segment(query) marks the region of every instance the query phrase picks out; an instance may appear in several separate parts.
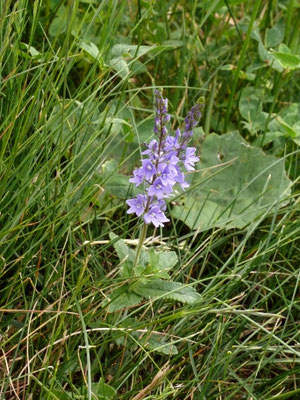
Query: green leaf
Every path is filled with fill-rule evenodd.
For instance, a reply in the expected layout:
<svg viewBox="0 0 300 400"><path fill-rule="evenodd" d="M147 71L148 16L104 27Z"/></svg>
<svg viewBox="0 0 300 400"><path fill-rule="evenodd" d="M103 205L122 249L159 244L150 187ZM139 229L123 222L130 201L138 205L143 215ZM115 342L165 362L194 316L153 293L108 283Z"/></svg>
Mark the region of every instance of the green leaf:
<svg viewBox="0 0 300 400"><path fill-rule="evenodd" d="M262 99L264 95L264 91L262 89L258 89L250 86L243 89L241 95L239 102L239 110L242 117L249 121L254 120L261 114L262 110Z"/></svg>
<svg viewBox="0 0 300 400"><path fill-rule="evenodd" d="M113 46L110 52L110 57L109 64L117 73L120 77L124 79L128 76L130 71L128 62L130 62L134 57L138 58L154 48L150 46L142 46L132 45L121 43ZM136 66L132 69L136 70Z"/></svg>
<svg viewBox="0 0 300 400"><path fill-rule="evenodd" d="M133 141L134 133L133 133L131 124L127 120L121 119L123 118L113 117L114 118L107 117L105 123L106 127L111 125L111 130L110 132L114 135L116 135L121 132L124 136L126 142L131 142Z"/></svg>
<svg viewBox="0 0 300 400"><path fill-rule="evenodd" d="M154 118L150 118L150 119L141 120L143 121L137 125L137 129L138 137L135 141L140 144L140 143L149 142L153 136Z"/></svg>
<svg viewBox="0 0 300 400"><path fill-rule="evenodd" d="M154 277L166 279L170 279L168 272L177 262L178 260L176 253L172 251L158 251L152 248L146 250L142 250L140 258L139 263L135 270L135 276L141 277L141 280L145 281L145 280L149 279L149 276ZM142 277L145 277L144 280Z"/></svg>
<svg viewBox="0 0 300 400"><path fill-rule="evenodd" d="M283 53L292 54L292 52L288 46L283 43L281 43L278 48L278 52Z"/></svg>
<svg viewBox="0 0 300 400"><path fill-rule="evenodd" d="M285 133L293 139L297 136L297 132L288 124L279 116L277 116L277 120L283 129Z"/></svg>
<svg viewBox="0 0 300 400"><path fill-rule="evenodd" d="M282 19L271 28L266 30L265 43L266 48L275 47L278 45L282 42L284 38L285 26L284 20Z"/></svg>
<svg viewBox="0 0 300 400"><path fill-rule="evenodd" d="M148 250L149 256L149 268L152 274L157 276L158 277L166 279L169 279L168 271L172 269L176 264L178 262L178 258L175 252L171 251L157 251L153 249Z"/></svg>
<svg viewBox="0 0 300 400"><path fill-rule="evenodd" d="M137 294L138 293L129 292L128 287L129 286L124 286L126 287L119 288L113 291L111 295L110 294L110 299L108 307L108 312L112 312L119 311L125 308L132 307L139 304L142 300L142 296ZM107 300L104 300L103 305L107 305Z"/></svg>
<svg viewBox="0 0 300 400"><path fill-rule="evenodd" d="M148 46L144 45L140 46L136 45L132 45L124 43L120 43L113 46L109 54L109 64L117 73L123 79L129 75L130 69L136 73L142 71L137 71L137 65L133 62L138 60L138 58L147 54L152 58L153 58L163 51L170 49L174 49L174 45L156 46ZM141 64L138 68L142 68Z"/></svg>
<svg viewBox="0 0 300 400"><path fill-rule="evenodd" d="M133 197L134 197L138 194L141 193L141 190L131 183L129 182L129 178L130 177L119 174L117 174L112 176L108 180L104 185L105 188L108 193L121 199L127 199Z"/></svg>
<svg viewBox="0 0 300 400"><path fill-rule="evenodd" d="M134 292L141 296L148 298L153 298L160 297L165 299L169 299L182 302L183 303L193 303L199 300L201 297L193 287L184 285L177 282L167 281L160 279L149 280L149 281L145 283L139 283L133 288Z"/></svg>
<svg viewBox="0 0 300 400"><path fill-rule="evenodd" d="M291 103L286 107L282 108L279 113L279 114L281 117L287 124L292 125L300 121L300 103Z"/></svg>
<svg viewBox="0 0 300 400"><path fill-rule="evenodd" d="M124 57L122 56L134 58L135 57L139 57L147 53L155 48L156 47L150 46L146 46L144 45L140 46L134 45L130 45L125 43L121 43L113 46L111 50L111 55L114 57Z"/></svg>
<svg viewBox="0 0 300 400"><path fill-rule="evenodd" d="M297 122L291 126L284 121L280 116L277 116L277 120L279 123L281 127L283 132L288 136L293 139L293 140L298 146L300 143L300 121Z"/></svg>
<svg viewBox="0 0 300 400"><path fill-rule="evenodd" d="M100 378L99 382L91 384L91 388L93 395L93 399L102 400L113 400L116 395L116 391L113 387L109 385L104 382L103 378ZM64 392L56 390L51 392L56 395L52 399L67 400L86 400L88 395L88 391L86 385L79 388L78 391L80 394L64 391Z"/></svg>
<svg viewBox="0 0 300 400"><path fill-rule="evenodd" d="M42 57L42 53L41 53L32 46L30 46L27 44L23 42L20 42L20 47L21 49L25 49L33 59L40 60Z"/></svg>
<svg viewBox="0 0 300 400"><path fill-rule="evenodd" d="M109 385L104 382L103 378L100 378L99 382L97 383L92 383L92 391L97 398L97 400L113 400L116 395L116 391L113 387Z"/></svg>
<svg viewBox="0 0 300 400"><path fill-rule="evenodd" d="M122 57L124 56L118 56L120 57L116 57L112 58L109 62L109 65L114 69L121 78L124 78L129 75L129 69L127 61Z"/></svg>
<svg viewBox="0 0 300 400"><path fill-rule="evenodd" d="M106 179L108 178L118 170L118 164L115 159L111 159L106 161L101 165L101 170L102 176Z"/></svg>
<svg viewBox="0 0 300 400"><path fill-rule="evenodd" d="M281 72L284 70L280 63L276 60L270 52L266 50L262 42L260 40L259 42L258 49L258 53L261 60L268 65L273 69L279 72Z"/></svg>
<svg viewBox="0 0 300 400"><path fill-rule="evenodd" d="M296 135L293 139L294 142L299 146L300 146L300 121L296 123L292 126L293 131L297 134Z"/></svg>
<svg viewBox="0 0 300 400"><path fill-rule="evenodd" d="M262 130L265 128L265 124L269 114L262 112L262 101L264 97L264 91L250 86L243 89L241 95L239 102L239 109L240 113L249 123L245 123L245 127L249 130L250 133L257 133L258 130Z"/></svg>
<svg viewBox="0 0 300 400"><path fill-rule="evenodd" d="M104 61L103 60L100 56L100 52L97 46L97 45L90 41L91 42L89 42L82 40L79 45L80 48L84 50L87 54L99 63L101 67L104 65Z"/></svg>
<svg viewBox="0 0 300 400"><path fill-rule="evenodd" d="M172 211L174 217L182 220L192 229L204 230L215 226L227 229L236 228L243 228L258 217L269 208L269 212L276 204L289 196L291 183L286 175L284 167L284 159L280 159L267 155L259 148L251 147L236 131L219 136L215 134L208 135L203 144L201 160L198 164L199 172L195 173L193 183L195 187L184 199L182 205L176 205Z"/></svg>
<svg viewBox="0 0 300 400"><path fill-rule="evenodd" d="M130 143L134 141L134 132L132 127L131 124L126 121L123 120L122 124L124 137L126 143Z"/></svg>
<svg viewBox="0 0 300 400"><path fill-rule="evenodd" d="M287 69L292 70L300 68L300 58L298 55L288 54L290 53L276 52L271 52L272 56L276 59L283 68Z"/></svg>
<svg viewBox="0 0 300 400"><path fill-rule="evenodd" d="M57 13L50 26L49 31L50 36L55 37L63 33L67 30L68 22L67 13L67 9L63 4L59 9Z"/></svg>

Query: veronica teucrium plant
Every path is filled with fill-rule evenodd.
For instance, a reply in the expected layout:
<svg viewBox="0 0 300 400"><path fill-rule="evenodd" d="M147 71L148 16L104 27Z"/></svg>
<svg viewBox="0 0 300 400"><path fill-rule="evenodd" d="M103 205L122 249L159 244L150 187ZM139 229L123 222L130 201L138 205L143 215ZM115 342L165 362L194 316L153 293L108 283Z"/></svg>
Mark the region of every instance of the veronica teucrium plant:
<svg viewBox="0 0 300 400"><path fill-rule="evenodd" d="M133 176L129 181L137 186L144 184L145 189L144 194L139 194L134 198L126 201L129 206L128 214L134 213L139 217L143 217L145 224L152 224L156 227L162 226L170 220L165 216L166 204L166 199L170 197L178 184L183 190L190 186L185 177L185 171L189 172L195 170L194 165L200 159L196 155L196 147L188 147L188 143L193 133L192 129L196 126L201 117L201 104L194 105L185 118L184 129L183 134L178 128L173 136L168 134L167 124L170 120L170 116L168 113L168 99L163 98L161 91L155 91L155 100L156 114L154 126L154 133L158 138L152 140L146 145L147 149L141 153L145 157L141 160L142 166L134 170Z"/></svg>
<svg viewBox="0 0 300 400"><path fill-rule="evenodd" d="M136 252L133 270L137 267L143 243L146 237L147 229L148 224L152 224L156 227L163 227L165 223L170 221L165 215L166 207L166 201L173 193L177 184L184 190L189 184L185 178L185 171L189 172L194 170L194 164L200 159L196 155L196 147L187 147L193 133L192 129L196 126L201 117L201 104L194 105L185 118L184 129L183 134L178 127L174 135L168 134L167 124L170 120L170 116L168 113L168 100L162 96L162 92L155 90L155 103L156 113L154 127L154 133L158 138L151 140L146 149L141 154L145 157L141 160L142 166L134 170L132 179L131 177L129 181L137 186L144 184L144 193L126 201L129 206L127 213L129 214L133 213L143 218L144 222Z"/></svg>

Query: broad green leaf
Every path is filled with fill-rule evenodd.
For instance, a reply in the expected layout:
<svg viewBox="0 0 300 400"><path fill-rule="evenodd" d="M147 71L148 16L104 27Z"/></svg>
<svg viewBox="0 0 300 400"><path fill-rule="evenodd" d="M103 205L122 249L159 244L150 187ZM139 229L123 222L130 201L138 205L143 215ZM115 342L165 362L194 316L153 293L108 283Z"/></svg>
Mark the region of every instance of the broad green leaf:
<svg viewBox="0 0 300 400"><path fill-rule="evenodd" d="M140 144L141 143L142 144L145 142L149 142L153 136L154 132L153 133L154 122L154 118L149 118L151 119L146 119L137 125L137 130L138 136L135 141Z"/></svg>
<svg viewBox="0 0 300 400"><path fill-rule="evenodd" d="M281 117L287 124L292 125L300 121L300 103L291 103L286 107L282 108L279 113L279 114Z"/></svg>
<svg viewBox="0 0 300 400"><path fill-rule="evenodd" d="M255 21L254 22L251 32L251 38L259 42L261 41L261 38L259 28L259 22ZM249 21L248 17L245 17L245 19L242 19L239 23L238 25L241 31L245 34L247 33L249 25ZM244 22L245 20L246 22L246 23Z"/></svg>
<svg viewBox="0 0 300 400"><path fill-rule="evenodd" d="M283 43L281 43L278 48L278 52L281 53L293 54L292 53L292 52L290 48L286 45Z"/></svg>
<svg viewBox="0 0 300 400"><path fill-rule="evenodd" d="M279 45L283 40L284 39L285 25L284 20L282 19L271 28L266 30L265 43L266 48L275 47Z"/></svg>
<svg viewBox="0 0 300 400"><path fill-rule="evenodd" d="M134 197L139 193L141 193L141 190L131 183L129 181L129 177L120 174L116 174L112 176L108 180L104 185L106 191L110 194L117 197L117 198L126 199Z"/></svg>
<svg viewBox="0 0 300 400"><path fill-rule="evenodd" d="M239 108L240 114L249 122L244 125L251 133L255 133L259 130L263 130L265 126L266 121L268 117L268 114L262 111L262 101L264 97L264 92L262 89L258 89L250 86L243 89L241 95L239 102Z"/></svg>
<svg viewBox="0 0 300 400"><path fill-rule="evenodd" d="M259 42L258 49L258 53L261 60L268 65L273 69L279 72L282 72L284 69L280 63L273 57L273 54L266 50L262 42L260 40Z"/></svg>
<svg viewBox="0 0 300 400"><path fill-rule="evenodd" d="M184 285L178 282L167 281L160 279L149 280L149 281L145 283L139 283L133 287L134 292L139 295L148 298L156 298L156 297L178 301L185 303L192 303L198 301L201 297L194 288L190 286Z"/></svg>
<svg viewBox="0 0 300 400"><path fill-rule="evenodd" d="M227 229L236 228L243 228L262 214L289 196L291 183L286 175L284 167L284 159L280 159L267 155L259 148L251 147L236 131L219 136L215 134L208 135L203 143L201 160L198 164L199 172L195 173L193 181L195 188L185 196L182 205L175 206L172 212L174 217L182 220L192 229L204 230L215 226Z"/></svg>
<svg viewBox="0 0 300 400"><path fill-rule="evenodd" d="M249 121L256 119L258 115L262 113L262 100L264 95L264 91L262 89L258 89L250 86L242 89L241 96L239 102L239 110L242 117Z"/></svg>
<svg viewBox="0 0 300 400"><path fill-rule="evenodd" d="M101 56L100 57L100 52L97 46L97 45L90 41L89 42L82 40L79 45L80 48L84 50L87 54L99 63L101 67L104 65L104 62Z"/></svg>
<svg viewBox="0 0 300 400"><path fill-rule="evenodd" d="M298 55L288 54L290 53L276 52L271 52L272 56L276 59L283 68L291 70L300 68L300 58Z"/></svg>
<svg viewBox="0 0 300 400"><path fill-rule="evenodd" d="M113 174L117 172L118 168L118 164L115 159L111 159L106 161L101 165L101 171L102 175L104 178L108 178Z"/></svg>
<svg viewBox="0 0 300 400"><path fill-rule="evenodd" d="M168 272L177 262L178 260L176 253L172 251L158 251L152 248L148 249L143 249L140 257L139 264L135 270L135 276L140 277L143 282L149 280L149 276L154 277L166 279L170 279Z"/></svg>
<svg viewBox="0 0 300 400"><path fill-rule="evenodd" d="M99 382L97 383L92 383L92 391L95 396L96 394L97 400L110 400L114 399L116 395L116 391L113 387L109 385L104 382L103 378L100 378Z"/></svg>
<svg viewBox="0 0 300 400"><path fill-rule="evenodd" d="M134 135L133 133L131 124L127 121L121 118L115 117L112 118L108 117L105 122L107 126L111 125L111 129L110 131L112 134L116 135L121 132L124 136L126 142L132 142L133 140Z"/></svg>
<svg viewBox="0 0 300 400"><path fill-rule="evenodd" d="M298 146L300 143L300 103L291 103L290 105L281 109L278 116L272 120L269 124L269 132L267 132L265 137L264 144L266 144L281 137L282 138L291 138ZM281 142L278 142L279 147Z"/></svg>
<svg viewBox="0 0 300 400"><path fill-rule="evenodd" d="M293 131L297 134L296 135L293 139L294 142L299 146L300 146L300 121L299 121L292 126Z"/></svg>
<svg viewBox="0 0 300 400"><path fill-rule="evenodd" d="M109 385L104 382L103 378L100 378L99 382L95 383L93 382L91 385L92 397L93 399L102 400L112 400L114 399L116 395L116 391L113 387ZM88 395L88 393L87 386L86 385L79 388L78 391L80 394L68 392L56 392L62 397L57 397L61 400L73 399L74 400L86 400Z"/></svg>
<svg viewBox="0 0 300 400"><path fill-rule="evenodd" d="M277 116L277 120L283 129L285 133L293 139L297 136L297 132L288 124L279 116Z"/></svg>
<svg viewBox="0 0 300 400"><path fill-rule="evenodd" d="M114 69L121 78L124 78L129 75L129 69L128 64L124 57L122 56L118 56L120 57L115 57L110 60L109 62L110 66Z"/></svg>
<svg viewBox="0 0 300 400"><path fill-rule="evenodd" d="M253 81L255 80L256 76L255 74L247 73L249 72L240 71L239 76L239 78L244 80Z"/></svg>
<svg viewBox="0 0 300 400"><path fill-rule="evenodd" d="M164 278L165 279L169 279L168 271L169 271L175 266L178 261L178 258L175 252L171 251L157 251L153 249L148 250L149 256L149 261L151 272L158 277Z"/></svg>
<svg viewBox="0 0 300 400"><path fill-rule="evenodd" d="M175 252L173 251L157 251L153 249L149 250L150 259L149 261L151 265L156 267L160 269L161 270L169 270L173 268L176 264L178 260L178 258Z"/></svg>
<svg viewBox="0 0 300 400"><path fill-rule="evenodd" d="M111 312L119 311L125 308L132 307L139 304L142 300L142 296L135 293L131 291L130 293L128 290L128 286L120 288L112 292L109 303L108 307L108 311ZM103 305L107 305L107 300L103 301Z"/></svg>
<svg viewBox="0 0 300 400"><path fill-rule="evenodd" d="M113 57L117 57L121 56L121 57L125 56L130 57L139 57L154 49L156 47L151 46L147 46L141 45L143 46L131 45L123 43L121 43L113 46L111 50L111 53Z"/></svg>
<svg viewBox="0 0 300 400"><path fill-rule="evenodd" d="M145 64L138 60L134 60L130 65L130 68L132 72L133 75L135 75L143 73L147 73L147 66ZM134 99L133 97L132 100Z"/></svg>
<svg viewBox="0 0 300 400"><path fill-rule="evenodd" d="M284 132L280 131L273 130L271 131L266 132L263 143L264 147L265 146L270 143L278 141L283 138L286 138L286 134ZM261 144L261 137L258 136L254 142L258 146L262 145Z"/></svg>
<svg viewBox="0 0 300 400"><path fill-rule="evenodd" d="M265 127L267 119L268 119L268 113L264 112L261 112L255 116L255 119L250 119L249 122L242 122L245 128L252 134L257 134L259 130L260 131L263 131Z"/></svg>
<svg viewBox="0 0 300 400"><path fill-rule="evenodd" d="M284 133L288 136L293 139L293 140L298 146L300 143L300 120L291 126L284 121L280 116L277 116L277 120L279 123Z"/></svg>
<svg viewBox="0 0 300 400"><path fill-rule="evenodd" d="M120 260L121 261L125 259L125 258L132 262L134 262L135 256L135 251L129 248L126 244L124 240L118 238L118 236L112 232L110 232L109 235L110 239L115 242L113 243L113 247L114 247L117 253ZM119 239L116 241L114 240Z"/></svg>
<svg viewBox="0 0 300 400"><path fill-rule="evenodd" d="M60 34L64 33L67 29L68 24L67 9L63 4L58 10L58 11L50 26L49 31L50 36L55 37Z"/></svg>
<svg viewBox="0 0 300 400"><path fill-rule="evenodd" d="M171 49L175 49L173 45L156 46L148 46L144 45L140 46L136 45L132 45L124 43L120 43L113 46L109 54L109 64L117 73L123 79L129 75L130 70L135 73L141 72L140 69L144 66L140 65L136 65L135 62L140 57L147 54L151 58L153 58L163 51Z"/></svg>
<svg viewBox="0 0 300 400"><path fill-rule="evenodd" d="M117 73L123 79L129 75L130 69L129 64L135 56L137 58L145 54L156 47L148 46L142 46L132 45L121 43L113 46L110 52L109 64ZM132 64L133 70L137 71L136 70L137 66Z"/></svg>
<svg viewBox="0 0 300 400"><path fill-rule="evenodd" d="M27 55L27 53L33 58L37 60L40 60L42 57L42 53L41 53L32 46L30 46L27 44L23 42L21 42L20 45L20 49L25 49L27 52L22 54Z"/></svg>

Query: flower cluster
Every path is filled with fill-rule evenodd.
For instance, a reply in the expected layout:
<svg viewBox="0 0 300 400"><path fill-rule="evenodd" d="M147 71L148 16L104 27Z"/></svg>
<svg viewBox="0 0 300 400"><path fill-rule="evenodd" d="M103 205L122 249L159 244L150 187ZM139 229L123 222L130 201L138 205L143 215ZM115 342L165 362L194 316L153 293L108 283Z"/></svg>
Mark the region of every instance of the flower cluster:
<svg viewBox="0 0 300 400"><path fill-rule="evenodd" d="M175 136L168 135L168 131L166 125L170 119L170 115L167 112L168 104L168 100L163 98L161 92L155 91L156 109L156 115L154 127L154 133L158 136L158 140L152 139L149 144L145 144L147 148L142 154L146 157L141 160L142 166L134 170L133 176L129 181L138 186L144 183L145 187L145 194L139 194L135 198L127 200L127 203L130 207L127 213L134 213L138 216L142 215L146 224L153 223L154 227L163 226L164 222L170 221L165 215L166 205L165 199L169 197L172 193L176 184L179 184L183 190L189 186L185 179L184 173L181 168L184 167L188 172L194 170L194 165L199 159L196 155L196 148L186 146L192 135L192 129L198 122L201 116L200 105L196 104L187 115L185 119L185 129L182 135L179 129L177 129Z"/></svg>

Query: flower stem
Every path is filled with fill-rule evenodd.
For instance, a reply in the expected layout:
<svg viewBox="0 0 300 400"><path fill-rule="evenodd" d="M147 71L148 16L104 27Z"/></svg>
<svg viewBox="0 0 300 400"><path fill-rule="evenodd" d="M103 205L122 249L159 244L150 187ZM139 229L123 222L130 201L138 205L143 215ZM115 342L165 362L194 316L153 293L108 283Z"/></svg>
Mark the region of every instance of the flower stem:
<svg viewBox="0 0 300 400"><path fill-rule="evenodd" d="M144 221L140 234L139 238L139 242L136 251L136 255L134 263L133 270L134 271L139 261L140 256L141 252L142 246L145 240L147 232L147 228L148 228L147 224Z"/></svg>

